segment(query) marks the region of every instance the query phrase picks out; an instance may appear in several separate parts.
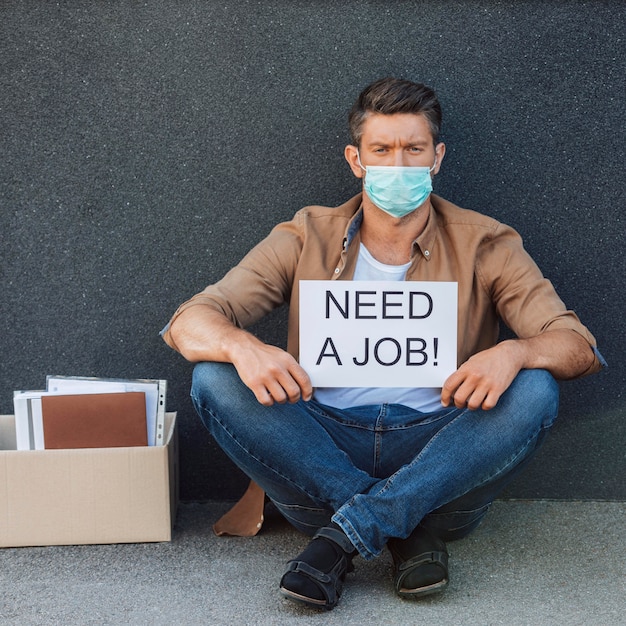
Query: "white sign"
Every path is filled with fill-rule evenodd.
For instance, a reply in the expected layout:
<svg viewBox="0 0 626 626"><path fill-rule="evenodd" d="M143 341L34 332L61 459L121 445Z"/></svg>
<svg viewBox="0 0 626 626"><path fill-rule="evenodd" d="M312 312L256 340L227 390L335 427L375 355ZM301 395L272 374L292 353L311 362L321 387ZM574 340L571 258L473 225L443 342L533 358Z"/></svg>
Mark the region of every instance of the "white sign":
<svg viewBox="0 0 626 626"><path fill-rule="evenodd" d="M379 281L302 281L300 283L300 363L310 377L314 387L441 387L446 379L457 367L457 282Z"/></svg>

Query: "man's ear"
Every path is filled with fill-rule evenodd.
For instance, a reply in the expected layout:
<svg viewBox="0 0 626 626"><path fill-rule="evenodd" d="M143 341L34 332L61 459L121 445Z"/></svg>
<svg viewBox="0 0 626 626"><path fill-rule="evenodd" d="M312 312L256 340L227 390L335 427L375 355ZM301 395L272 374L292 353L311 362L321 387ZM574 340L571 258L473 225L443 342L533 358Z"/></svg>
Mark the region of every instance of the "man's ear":
<svg viewBox="0 0 626 626"><path fill-rule="evenodd" d="M363 178L364 171L359 164L358 149L355 145L348 145L345 147L344 154L345 158L349 165L354 175L358 178Z"/></svg>
<svg viewBox="0 0 626 626"><path fill-rule="evenodd" d="M442 162L445 155L445 144L441 142L435 146L436 163L434 169L432 173L433 176L439 173Z"/></svg>

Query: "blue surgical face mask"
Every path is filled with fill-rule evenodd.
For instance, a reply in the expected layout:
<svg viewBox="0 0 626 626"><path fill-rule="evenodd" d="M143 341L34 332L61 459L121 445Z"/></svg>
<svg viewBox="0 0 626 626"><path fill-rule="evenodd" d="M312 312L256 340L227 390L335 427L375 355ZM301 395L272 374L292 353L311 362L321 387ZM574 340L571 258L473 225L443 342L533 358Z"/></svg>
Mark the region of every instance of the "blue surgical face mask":
<svg viewBox="0 0 626 626"><path fill-rule="evenodd" d="M372 202L379 208L394 217L401 218L415 210L424 203L432 191L431 173L436 165L436 160L432 168L411 166L363 166L358 155L360 167L365 171L364 189Z"/></svg>

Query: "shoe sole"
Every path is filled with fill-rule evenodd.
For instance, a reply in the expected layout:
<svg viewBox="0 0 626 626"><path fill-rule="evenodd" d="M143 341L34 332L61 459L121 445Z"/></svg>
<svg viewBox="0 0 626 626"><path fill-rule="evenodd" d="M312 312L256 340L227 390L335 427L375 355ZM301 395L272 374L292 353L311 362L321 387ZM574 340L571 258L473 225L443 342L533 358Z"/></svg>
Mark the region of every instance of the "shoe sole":
<svg viewBox="0 0 626 626"><path fill-rule="evenodd" d="M415 599L441 592L448 586L448 578L441 581L427 586L412 589L402 588L396 591L396 594L403 599Z"/></svg>
<svg viewBox="0 0 626 626"><path fill-rule="evenodd" d="M330 605L324 600L312 598L298 594L284 587L280 587L281 594L287 599L319 609L330 610L334 608L337 604Z"/></svg>

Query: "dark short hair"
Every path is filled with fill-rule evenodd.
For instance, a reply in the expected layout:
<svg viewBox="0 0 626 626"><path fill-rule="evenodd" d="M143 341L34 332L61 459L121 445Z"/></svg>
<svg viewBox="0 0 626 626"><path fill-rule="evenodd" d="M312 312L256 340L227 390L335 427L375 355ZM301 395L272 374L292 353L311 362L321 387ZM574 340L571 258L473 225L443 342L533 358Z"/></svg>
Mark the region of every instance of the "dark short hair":
<svg viewBox="0 0 626 626"><path fill-rule="evenodd" d="M368 115L374 113L389 115L399 113L423 114L426 119L430 128L434 144L438 142L442 119L441 107L434 90L423 84L389 77L378 80L368 86L360 93L349 114L349 124L350 134L353 145L359 146L362 135L363 124Z"/></svg>

